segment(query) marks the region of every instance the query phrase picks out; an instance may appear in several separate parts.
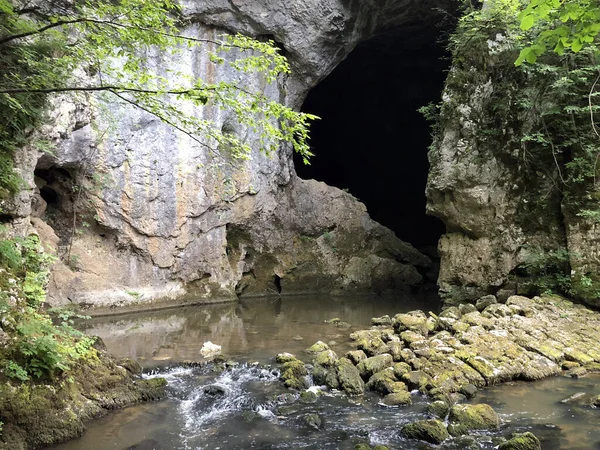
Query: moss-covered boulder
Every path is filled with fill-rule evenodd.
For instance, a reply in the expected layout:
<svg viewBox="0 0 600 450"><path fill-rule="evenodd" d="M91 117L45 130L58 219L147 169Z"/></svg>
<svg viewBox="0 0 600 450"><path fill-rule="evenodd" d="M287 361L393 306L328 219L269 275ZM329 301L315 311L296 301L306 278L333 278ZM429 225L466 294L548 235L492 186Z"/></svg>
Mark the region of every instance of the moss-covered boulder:
<svg viewBox="0 0 600 450"><path fill-rule="evenodd" d="M371 376L366 384L366 388L370 390L375 391L383 395L385 395L396 392L407 391L406 385L398 380L392 367L387 368L378 372Z"/></svg>
<svg viewBox="0 0 600 450"><path fill-rule="evenodd" d="M348 395L353 396L361 395L364 393L365 385L361 377L358 369L352 363L348 358L342 358L338 360L336 368L337 374L340 386Z"/></svg>
<svg viewBox="0 0 600 450"><path fill-rule="evenodd" d="M428 405L426 409L427 413L431 416L436 418L445 419L449 412L450 408L449 404L445 401L441 400L436 400Z"/></svg>
<svg viewBox="0 0 600 450"><path fill-rule="evenodd" d="M432 378L425 372L421 370L415 371L410 371L402 375L401 380L407 384L410 389L418 389L424 391L428 387L432 385Z"/></svg>
<svg viewBox="0 0 600 450"><path fill-rule="evenodd" d="M335 352L331 350L328 350L317 353L313 359L313 364L318 365L325 367L333 367L337 361L338 358Z"/></svg>
<svg viewBox="0 0 600 450"><path fill-rule="evenodd" d="M389 315L386 315L378 317L373 317L371 320L371 324L375 326L387 326L392 325L392 320Z"/></svg>
<svg viewBox="0 0 600 450"><path fill-rule="evenodd" d="M379 337L377 337L370 339L360 339L357 343L357 349L364 351L365 354L369 356L374 356L386 353L390 350L388 345Z"/></svg>
<svg viewBox="0 0 600 450"><path fill-rule="evenodd" d="M299 400L301 403L308 404L312 404L317 402L318 398L317 394L312 390L308 390L300 393Z"/></svg>
<svg viewBox="0 0 600 450"><path fill-rule="evenodd" d="M315 354L328 350L330 350L329 346L325 343L321 341L318 341L310 347L305 350L307 353L311 354Z"/></svg>
<svg viewBox="0 0 600 450"><path fill-rule="evenodd" d="M302 390L308 388L306 378L308 374L305 364L299 360L293 360L283 364L280 378L284 383L286 387L299 390Z"/></svg>
<svg viewBox="0 0 600 450"><path fill-rule="evenodd" d="M277 355L276 355L275 359L277 363L282 364L292 361L297 360L297 359L294 355L290 353L285 352Z"/></svg>
<svg viewBox="0 0 600 450"><path fill-rule="evenodd" d="M416 310L408 313L395 315L393 319L393 325L395 330L399 333L406 330L413 331L426 337L429 332L429 327L427 322L428 318L426 314L420 310Z"/></svg>
<svg viewBox="0 0 600 450"><path fill-rule="evenodd" d="M387 395L383 398L383 403L388 406L407 406L412 404L412 398L410 392L406 391L407 390L401 391L394 392Z"/></svg>
<svg viewBox="0 0 600 450"><path fill-rule="evenodd" d="M315 384L320 385L325 385L333 389L339 389L339 382L336 371L335 367L327 367L318 364L313 367L312 373L312 377Z"/></svg>
<svg viewBox="0 0 600 450"><path fill-rule="evenodd" d="M463 404L455 405L450 409L448 430L452 436L459 436L465 434L473 430L486 430L497 429L500 425L500 418L490 405L482 404L467 405Z"/></svg>
<svg viewBox="0 0 600 450"><path fill-rule="evenodd" d="M500 450L541 450L541 444L539 440L533 433L529 432L519 433L513 434L512 438L506 442L502 443L498 448Z"/></svg>
<svg viewBox="0 0 600 450"><path fill-rule="evenodd" d="M440 444L450 436L443 422L435 419L428 420L419 421L403 426L400 433L406 438L420 440L435 444Z"/></svg>
<svg viewBox="0 0 600 450"><path fill-rule="evenodd" d="M306 425L310 427L319 430L322 426L322 418L317 414L312 413L304 416L303 419Z"/></svg>
<svg viewBox="0 0 600 450"><path fill-rule="evenodd" d="M374 374L384 369L393 365L393 359L391 355L387 354L383 354L368 358L360 362L357 366L359 372L363 379L367 380Z"/></svg>
<svg viewBox="0 0 600 450"><path fill-rule="evenodd" d="M353 350L355 351L351 351L347 352L346 357L348 359L355 365L359 364L363 360L367 359L367 355L361 350Z"/></svg>

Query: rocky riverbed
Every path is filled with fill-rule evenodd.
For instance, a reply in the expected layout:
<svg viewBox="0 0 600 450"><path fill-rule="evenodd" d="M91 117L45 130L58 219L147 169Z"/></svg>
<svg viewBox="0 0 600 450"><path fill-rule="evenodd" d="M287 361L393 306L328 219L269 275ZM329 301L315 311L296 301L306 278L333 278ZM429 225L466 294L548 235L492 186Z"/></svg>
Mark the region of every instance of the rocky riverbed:
<svg viewBox="0 0 600 450"><path fill-rule="evenodd" d="M600 314L557 296L528 297L514 296L499 304L494 296L481 297L476 305L468 304L447 308L438 315L417 310L397 315L372 318L372 328L353 332L350 336L357 348L340 358L326 343L319 341L306 350L307 358L297 357L288 353L279 354L276 359L281 365L281 379L290 389L305 390L313 383L344 391L350 396L361 396L367 389L381 394L381 404L391 407L409 406L415 393L426 394L431 400L428 411L431 418L403 426L402 433L405 437L440 444L450 437L468 436L472 431L498 429L501 419L488 404L465 405L461 403L476 396L478 390L491 385L514 380L536 380L559 374L575 377L585 376L589 371L600 372L600 352L596 349L600 338ZM499 440L501 449L540 449L539 440L530 432ZM586 402L589 408L597 408L598 398L590 398Z"/></svg>

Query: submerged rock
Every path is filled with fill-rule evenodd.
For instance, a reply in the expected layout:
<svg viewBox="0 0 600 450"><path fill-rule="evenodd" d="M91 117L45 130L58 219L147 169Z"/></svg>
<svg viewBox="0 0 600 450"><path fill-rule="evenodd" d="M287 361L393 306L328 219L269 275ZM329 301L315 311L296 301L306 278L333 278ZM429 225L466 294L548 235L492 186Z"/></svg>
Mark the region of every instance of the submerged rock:
<svg viewBox="0 0 600 450"><path fill-rule="evenodd" d="M322 418L317 414L308 414L303 417L304 422L309 426L316 429L320 429L322 425Z"/></svg>
<svg viewBox="0 0 600 450"><path fill-rule="evenodd" d="M419 421L403 426L400 433L407 438L421 440L435 444L440 444L450 436L443 422L435 419L428 420Z"/></svg>
<svg viewBox="0 0 600 450"><path fill-rule="evenodd" d="M519 433L513 434L512 438L506 442L501 444L498 448L500 450L541 450L541 444L539 440L533 433L529 432Z"/></svg>

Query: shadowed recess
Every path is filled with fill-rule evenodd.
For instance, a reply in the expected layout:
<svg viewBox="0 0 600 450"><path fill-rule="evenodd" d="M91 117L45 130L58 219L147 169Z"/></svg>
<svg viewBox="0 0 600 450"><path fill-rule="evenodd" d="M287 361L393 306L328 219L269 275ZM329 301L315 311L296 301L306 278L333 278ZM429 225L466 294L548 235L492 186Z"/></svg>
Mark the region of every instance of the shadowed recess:
<svg viewBox="0 0 600 450"><path fill-rule="evenodd" d="M434 27L416 30L403 28L373 38L359 45L332 73L310 92L303 106L303 110L321 117L312 127L311 147L315 155L308 167L296 158L295 164L298 175L306 179L313 178L348 191L365 204L372 218L395 231L398 237L418 247L435 245L445 229L442 222L425 214L425 188L428 170L427 151L431 141L429 126L417 109L431 102L439 102L449 63L443 45L439 42L441 31Z"/></svg>

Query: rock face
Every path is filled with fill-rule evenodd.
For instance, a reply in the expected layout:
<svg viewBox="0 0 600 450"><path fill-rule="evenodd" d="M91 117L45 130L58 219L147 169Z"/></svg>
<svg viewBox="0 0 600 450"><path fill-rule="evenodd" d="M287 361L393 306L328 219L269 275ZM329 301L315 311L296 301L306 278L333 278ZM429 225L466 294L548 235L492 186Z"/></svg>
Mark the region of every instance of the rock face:
<svg viewBox="0 0 600 450"><path fill-rule="evenodd" d="M597 210L597 186L588 178L569 180L569 165L582 156L576 152L560 158L553 144L537 146L527 140L538 133L548 138L548 125L544 119L531 119L531 106L525 106L521 94L531 88L536 92L537 81L515 69L515 41L509 32L503 31L506 23L496 27L481 26L477 42L471 40L473 22L466 22L464 28L459 27L455 38L470 43L457 45L444 93L437 135L429 157L431 167L427 187L427 212L444 220L448 231L439 242L441 265L438 284L449 304L475 300L485 294L495 294L502 300L515 293L538 293L550 290L568 291L594 306L600 305L596 280L600 260L598 256L598 227L582 208L593 198L589 210ZM531 278L541 274L542 287L530 292ZM541 101L561 109L560 100L549 97ZM560 65L551 59L548 64ZM580 106L587 109L587 100Z"/></svg>
<svg viewBox="0 0 600 450"><path fill-rule="evenodd" d="M49 123L40 133L55 145L55 157L27 147L17 156L17 167L29 187L3 207L11 213L15 227L28 233L30 218L45 243L64 257L54 266L49 295L50 303L72 303L104 307L151 303L166 299L221 300L243 295L304 292L380 291L419 284L422 279L415 267L426 267L430 260L370 219L363 204L347 193L318 182L296 178L289 149L283 148L269 158L255 149L247 162L234 162L222 155L214 154L150 116L132 107L81 97L55 97ZM161 54L152 61L156 69L191 71L208 82L219 80L234 81L298 109L308 91L353 49L358 42L391 27L437 20L431 8L445 3L441 0L422 1L344 2L339 0L290 2L282 1L186 1L182 1L184 14L192 21L186 32L200 38L214 39L221 33L241 32L276 40L289 57L295 74L270 86L256 76L242 76L226 66L213 67L201 48L183 52L174 59ZM234 126L226 113L211 110L203 112L219 127ZM75 208L78 225L74 231L72 225ZM82 194L72 195L74 185Z"/></svg>

